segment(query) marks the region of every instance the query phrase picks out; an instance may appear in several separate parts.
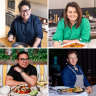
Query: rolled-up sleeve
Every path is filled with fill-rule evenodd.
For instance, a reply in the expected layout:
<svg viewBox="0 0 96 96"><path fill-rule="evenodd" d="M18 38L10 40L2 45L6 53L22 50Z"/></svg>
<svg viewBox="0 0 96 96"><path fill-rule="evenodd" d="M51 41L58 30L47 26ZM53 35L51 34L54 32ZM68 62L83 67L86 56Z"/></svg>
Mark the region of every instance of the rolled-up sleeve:
<svg viewBox="0 0 96 96"><path fill-rule="evenodd" d="M39 39L43 39L43 38L42 25L42 24L38 17L35 17L34 25L34 29L36 33L36 37L41 38Z"/></svg>
<svg viewBox="0 0 96 96"><path fill-rule="evenodd" d="M81 24L82 27L81 30L80 38L78 40L81 42L89 42L90 40L90 24L88 20L89 19L83 18Z"/></svg>

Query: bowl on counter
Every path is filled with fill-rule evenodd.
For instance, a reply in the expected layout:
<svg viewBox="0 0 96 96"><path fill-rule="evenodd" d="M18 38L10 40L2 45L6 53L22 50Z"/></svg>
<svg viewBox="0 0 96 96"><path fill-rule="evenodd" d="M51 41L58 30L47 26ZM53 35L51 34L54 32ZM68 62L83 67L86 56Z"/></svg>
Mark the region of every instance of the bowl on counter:
<svg viewBox="0 0 96 96"><path fill-rule="evenodd" d="M20 42L15 42L14 45L13 43L11 47L15 47L20 48L28 47L28 44Z"/></svg>

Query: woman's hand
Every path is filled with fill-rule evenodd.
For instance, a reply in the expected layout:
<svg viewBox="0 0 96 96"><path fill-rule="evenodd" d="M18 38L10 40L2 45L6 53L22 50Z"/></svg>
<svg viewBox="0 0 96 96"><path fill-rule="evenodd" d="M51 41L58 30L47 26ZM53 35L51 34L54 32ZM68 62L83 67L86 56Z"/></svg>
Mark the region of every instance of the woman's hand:
<svg viewBox="0 0 96 96"><path fill-rule="evenodd" d="M63 40L63 44L66 44L72 42L72 40Z"/></svg>
<svg viewBox="0 0 96 96"><path fill-rule="evenodd" d="M61 45L61 43L57 41L54 41L54 45L52 46L57 47L59 48Z"/></svg>
<svg viewBox="0 0 96 96"><path fill-rule="evenodd" d="M92 92L92 88L93 87L89 86L87 88L86 86L86 91L88 94Z"/></svg>
<svg viewBox="0 0 96 96"><path fill-rule="evenodd" d="M73 42L81 42L77 39L75 40L63 40L63 44L65 44Z"/></svg>

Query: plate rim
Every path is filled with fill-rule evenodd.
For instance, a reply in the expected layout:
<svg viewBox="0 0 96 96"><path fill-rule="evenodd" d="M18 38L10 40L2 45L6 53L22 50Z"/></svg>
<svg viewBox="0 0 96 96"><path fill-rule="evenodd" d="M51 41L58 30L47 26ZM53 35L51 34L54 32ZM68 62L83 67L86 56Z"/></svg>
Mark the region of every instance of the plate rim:
<svg viewBox="0 0 96 96"><path fill-rule="evenodd" d="M13 43L11 46L14 47L18 46L18 45L22 45L23 47L28 47L28 45L26 43L23 43L23 42L15 42L15 43ZM17 44L17 45L16 44ZM16 46L15 46L16 45Z"/></svg>
<svg viewBox="0 0 96 96"><path fill-rule="evenodd" d="M86 46L80 48L87 48L87 46L88 44L82 42L74 41L66 44L64 44L59 47L62 47L73 43L77 43L85 45ZM64 47L67 48L75 48L75 47ZM76 49L77 48L79 47L76 47Z"/></svg>

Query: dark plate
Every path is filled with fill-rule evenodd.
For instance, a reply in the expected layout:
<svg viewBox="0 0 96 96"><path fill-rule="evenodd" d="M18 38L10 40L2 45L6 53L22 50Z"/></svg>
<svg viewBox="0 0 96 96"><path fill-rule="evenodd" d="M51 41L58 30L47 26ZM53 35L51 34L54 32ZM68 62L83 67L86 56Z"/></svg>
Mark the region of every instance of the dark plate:
<svg viewBox="0 0 96 96"><path fill-rule="evenodd" d="M22 47L27 47L29 46L25 43L19 42L15 42L17 43L12 44L12 47L16 47L20 48L19 45Z"/></svg>
<svg viewBox="0 0 96 96"><path fill-rule="evenodd" d="M84 87L83 89L82 87L83 91L73 92L67 92L70 93L80 93L85 91ZM62 89L58 89L57 91L60 95L61 94L65 92L62 92Z"/></svg>

